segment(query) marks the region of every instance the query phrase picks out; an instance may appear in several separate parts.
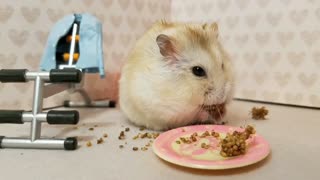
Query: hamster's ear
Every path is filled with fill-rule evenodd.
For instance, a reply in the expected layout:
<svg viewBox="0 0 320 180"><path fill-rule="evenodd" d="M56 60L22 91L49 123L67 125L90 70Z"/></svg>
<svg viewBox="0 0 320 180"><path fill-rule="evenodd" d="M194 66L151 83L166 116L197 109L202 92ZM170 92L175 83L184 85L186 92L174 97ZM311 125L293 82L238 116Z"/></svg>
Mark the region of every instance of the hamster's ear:
<svg viewBox="0 0 320 180"><path fill-rule="evenodd" d="M217 38L219 34L218 25L216 22L213 22L213 23L209 25L207 24L203 24L202 27L204 30L209 30L210 32L211 33Z"/></svg>
<svg viewBox="0 0 320 180"><path fill-rule="evenodd" d="M161 34L157 36L156 41L159 47L161 55L165 56L163 57L168 57L176 59L176 57L177 51L175 46L174 43L173 39L166 35L162 34Z"/></svg>

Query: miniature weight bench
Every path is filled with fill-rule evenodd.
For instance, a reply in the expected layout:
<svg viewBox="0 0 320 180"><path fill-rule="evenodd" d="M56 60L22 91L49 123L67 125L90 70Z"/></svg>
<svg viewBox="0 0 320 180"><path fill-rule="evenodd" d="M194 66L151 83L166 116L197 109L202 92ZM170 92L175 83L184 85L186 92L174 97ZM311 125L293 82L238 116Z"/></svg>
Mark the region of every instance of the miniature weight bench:
<svg viewBox="0 0 320 180"><path fill-rule="evenodd" d="M52 149L58 149L73 150L77 148L77 140L75 137L71 137L64 139L41 139L41 123L46 122L49 124L77 124L79 120L79 115L78 111L69 111L51 110L47 112L42 112L43 97L54 92L50 92L50 85L44 87L45 83L79 83L82 78L82 74L80 70L74 69L55 69L48 72L30 72L25 69L17 70L4 70L4 69L0 71L0 82L4 83L15 82L23 82L34 81L33 107L32 112L28 112L19 110L0 110L0 123L22 124L27 122L31 122L31 127L30 138L16 138L0 136L0 148L29 148Z"/></svg>

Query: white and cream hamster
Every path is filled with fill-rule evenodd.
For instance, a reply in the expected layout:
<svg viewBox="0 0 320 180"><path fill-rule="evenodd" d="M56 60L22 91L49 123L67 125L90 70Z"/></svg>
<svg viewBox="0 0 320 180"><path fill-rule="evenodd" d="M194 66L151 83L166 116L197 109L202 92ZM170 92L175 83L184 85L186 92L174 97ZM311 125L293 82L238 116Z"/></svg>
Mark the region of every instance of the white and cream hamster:
<svg viewBox="0 0 320 180"><path fill-rule="evenodd" d="M233 93L234 78L231 63L227 54L218 40L218 25L215 23L210 24L178 23L173 23L161 21L154 24L139 40L129 55L128 59L122 69L121 76L119 83L119 101L121 109L130 121L139 126L144 126L150 129L159 130L165 130L186 125L208 122L215 123L221 123L225 113L225 105L231 101Z"/></svg>

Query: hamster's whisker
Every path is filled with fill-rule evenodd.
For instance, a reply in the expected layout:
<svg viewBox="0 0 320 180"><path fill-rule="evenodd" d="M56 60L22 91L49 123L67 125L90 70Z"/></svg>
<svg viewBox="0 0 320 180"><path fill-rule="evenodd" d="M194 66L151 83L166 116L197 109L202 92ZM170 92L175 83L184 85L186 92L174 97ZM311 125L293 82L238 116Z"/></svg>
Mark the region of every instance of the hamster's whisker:
<svg viewBox="0 0 320 180"><path fill-rule="evenodd" d="M220 110L216 104L215 105L215 106L217 110L220 117L220 120L222 120L222 116L220 112Z"/></svg>

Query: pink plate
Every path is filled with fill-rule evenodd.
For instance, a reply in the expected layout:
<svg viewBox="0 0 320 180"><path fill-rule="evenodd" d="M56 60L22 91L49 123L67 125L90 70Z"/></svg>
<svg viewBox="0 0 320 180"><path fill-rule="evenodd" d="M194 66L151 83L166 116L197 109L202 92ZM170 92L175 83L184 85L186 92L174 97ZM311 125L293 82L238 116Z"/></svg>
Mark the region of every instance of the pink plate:
<svg viewBox="0 0 320 180"><path fill-rule="evenodd" d="M218 146L219 140L211 136L210 137L202 138L199 140L190 144L181 143L179 144L175 142L181 138L179 137L185 137L189 136L195 132L201 134L206 131L210 132L213 130L219 133L222 138L226 135L227 132L232 132L235 130L239 131L243 131L243 129L235 127L226 126L218 125L197 125L195 126L191 126L183 127L171 130L163 133L157 138L153 144L153 151L161 158L171 163L187 167L202 169L227 169L241 167L256 163L267 157L270 151L270 147L267 141L263 138L257 134L251 138L246 142L250 145L246 154L234 157L226 158L222 157L219 153L220 151ZM212 146L208 149L200 148L202 143L210 144Z"/></svg>

